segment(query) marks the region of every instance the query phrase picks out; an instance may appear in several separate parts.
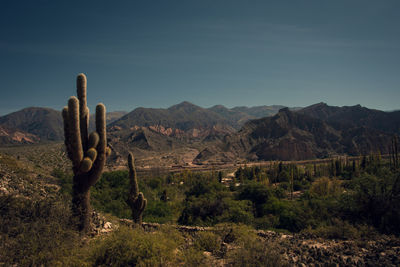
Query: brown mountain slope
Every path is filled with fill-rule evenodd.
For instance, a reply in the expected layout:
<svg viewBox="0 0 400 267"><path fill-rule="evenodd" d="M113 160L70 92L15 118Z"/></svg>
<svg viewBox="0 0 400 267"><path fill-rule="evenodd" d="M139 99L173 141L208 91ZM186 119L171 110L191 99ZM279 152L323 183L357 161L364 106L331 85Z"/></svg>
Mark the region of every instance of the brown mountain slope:
<svg viewBox="0 0 400 267"><path fill-rule="evenodd" d="M216 113L187 102L183 102L166 109L138 108L110 124L110 126L117 126L125 129L137 126L151 126L160 125L167 128L179 129L186 131L193 129L199 129L210 128L218 124L225 125L229 125L228 121Z"/></svg>
<svg viewBox="0 0 400 267"><path fill-rule="evenodd" d="M51 141L60 141L64 139L63 124L61 113L62 112L48 108L34 107L30 107L0 117L0 129L2 129L0 136L0 144L33 143ZM119 111L117 112L111 112L107 113L107 122L112 122L123 116L127 112ZM94 130L95 119L91 114L90 128Z"/></svg>
<svg viewBox="0 0 400 267"><path fill-rule="evenodd" d="M395 133L400 134L400 111L385 112L378 110L365 108L359 105L338 107L334 106L330 106L325 103L319 103L302 109L297 112L329 122L336 125L339 127L349 126L353 127L355 126L368 128L386 132L387 133Z"/></svg>
<svg viewBox="0 0 400 267"><path fill-rule="evenodd" d="M13 129L17 129L21 131L29 133L37 136L43 141L55 141L63 139L63 124L60 112L49 108L29 107L13 113L0 117L0 125L7 128Z"/></svg>
<svg viewBox="0 0 400 267"><path fill-rule="evenodd" d="M0 145L13 144L29 144L38 143L41 139L37 136L29 133L14 129L10 129L3 126L0 126Z"/></svg>
<svg viewBox="0 0 400 267"><path fill-rule="evenodd" d="M227 136L218 144L212 149L213 153L210 153L210 148L201 152L197 157L195 161L199 163L221 159L232 158L232 153L238 158L250 160L298 160L328 157L343 154L357 155L380 151L386 153L391 136L378 130L358 126L348 127L339 127L328 122L299 113L293 112L286 108L279 111L277 115L248 122L244 126L238 133Z"/></svg>

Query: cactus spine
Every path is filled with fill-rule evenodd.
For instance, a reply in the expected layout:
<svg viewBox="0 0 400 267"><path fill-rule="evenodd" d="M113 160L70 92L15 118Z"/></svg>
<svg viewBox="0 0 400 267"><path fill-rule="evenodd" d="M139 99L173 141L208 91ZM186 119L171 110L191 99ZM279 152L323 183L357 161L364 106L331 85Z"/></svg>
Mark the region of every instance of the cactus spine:
<svg viewBox="0 0 400 267"><path fill-rule="evenodd" d="M142 225L142 216L143 212L146 207L147 203L147 201L144 197L143 193L139 191L136 172L134 162L134 158L132 154L133 153L129 153L128 158L129 175L130 183L130 191L128 196L127 203L130 206L132 214L132 217L134 221L137 225Z"/></svg>
<svg viewBox="0 0 400 267"><path fill-rule="evenodd" d="M86 93L86 86L87 82L85 74L79 74L77 78L77 98L73 95L68 102L68 107L64 107L62 112L64 124L64 128L65 144L68 156L72 162L74 175L73 182L73 192L72 207L74 215L78 218L78 227L80 231L87 232L90 230L90 187L94 185L101 176L106 160L107 145L106 138L106 110L104 105L100 103L96 107L96 131L88 135L89 115L89 110L87 106Z"/></svg>

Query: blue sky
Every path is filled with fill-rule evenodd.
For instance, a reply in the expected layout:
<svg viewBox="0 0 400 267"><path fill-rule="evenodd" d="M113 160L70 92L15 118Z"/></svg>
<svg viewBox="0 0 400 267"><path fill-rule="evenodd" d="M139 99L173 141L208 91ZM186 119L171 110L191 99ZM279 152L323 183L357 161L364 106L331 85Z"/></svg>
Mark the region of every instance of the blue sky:
<svg viewBox="0 0 400 267"><path fill-rule="evenodd" d="M92 111L97 102L103 102L109 110L131 110L137 107L167 107L185 100L204 107L222 104L228 107L281 104L288 106L305 106L323 101L331 105L360 105L383 110L400 109L400 1L335 0L281 1L190 0L118 1L5 1L0 1L0 115L29 106L41 106L61 109L75 92L75 76L82 71L88 76L88 101Z"/></svg>

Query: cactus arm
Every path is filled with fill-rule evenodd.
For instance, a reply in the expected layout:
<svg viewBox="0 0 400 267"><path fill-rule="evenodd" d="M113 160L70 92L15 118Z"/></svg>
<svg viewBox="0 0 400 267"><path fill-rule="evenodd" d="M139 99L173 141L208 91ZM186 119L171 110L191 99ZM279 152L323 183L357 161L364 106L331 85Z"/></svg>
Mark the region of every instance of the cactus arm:
<svg viewBox="0 0 400 267"><path fill-rule="evenodd" d="M69 99L68 106L68 119L69 117L68 125L70 130L69 133L69 138L74 172L78 172L81 162L83 158L83 151L80 133L79 114L79 100L74 96Z"/></svg>
<svg viewBox="0 0 400 267"><path fill-rule="evenodd" d="M96 150L97 154L93 165L90 171L92 171L88 177L88 185L91 186L95 184L100 177L104 167L106 159L106 148L107 144L106 135L106 107L102 104L98 104L96 107L96 132L98 136L97 140L99 140L93 144L97 143Z"/></svg>
<svg viewBox="0 0 400 267"><path fill-rule="evenodd" d="M133 219L136 224L141 225L142 223L142 216L143 212L147 205L147 201L144 197L143 193L139 191L136 170L135 171L134 158L132 154L132 153L129 153L128 158L129 175L130 183L130 192L128 196L127 203L130 207L131 208L132 216Z"/></svg>
<svg viewBox="0 0 400 267"><path fill-rule="evenodd" d="M64 107L62 111L62 114L64 126L64 136L65 142L64 142L66 147L67 153L69 159L72 160L72 153L70 145L70 135L69 120L68 111L68 107Z"/></svg>
<svg viewBox="0 0 400 267"><path fill-rule="evenodd" d="M141 214L147 206L147 199L144 199L143 205L141 210Z"/></svg>
<svg viewBox="0 0 400 267"><path fill-rule="evenodd" d="M89 149L92 148L96 148L99 142L99 136L97 132L92 132L89 137L89 140L88 145Z"/></svg>
<svg viewBox="0 0 400 267"><path fill-rule="evenodd" d="M87 95L86 91L87 87L87 81L86 76L82 73L78 75L77 80L77 94L79 101L80 128L82 144L83 149L85 152L88 148L87 144L88 140L88 131L89 117L89 113L87 105Z"/></svg>
<svg viewBox="0 0 400 267"><path fill-rule="evenodd" d="M129 153L128 158L129 176L130 183L131 187L131 196L132 196L137 199L139 192L137 180L137 176L134 163L134 158L132 154L133 153Z"/></svg>
<svg viewBox="0 0 400 267"><path fill-rule="evenodd" d="M137 208L140 213L142 213L147 205L147 199L145 199L143 194L144 193L140 192L136 202Z"/></svg>
<svg viewBox="0 0 400 267"><path fill-rule="evenodd" d="M98 133L99 137L99 142L97 146L97 150L99 154L103 154L103 156L104 156L106 149L107 144L106 135L106 110L105 106L101 103L96 106L96 132Z"/></svg>

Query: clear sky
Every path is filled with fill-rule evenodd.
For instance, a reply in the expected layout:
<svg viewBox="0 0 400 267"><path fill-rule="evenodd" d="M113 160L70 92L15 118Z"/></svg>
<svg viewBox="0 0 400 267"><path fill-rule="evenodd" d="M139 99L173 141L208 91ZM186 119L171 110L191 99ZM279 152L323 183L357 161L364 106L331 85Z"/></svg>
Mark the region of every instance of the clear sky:
<svg viewBox="0 0 400 267"><path fill-rule="evenodd" d="M0 115L29 106L41 106L61 109L75 92L75 76L82 71L88 76L88 101L92 111L96 102L104 102L109 110L131 110L137 107L167 107L185 100L204 107L222 104L228 107L281 104L288 106L305 106L323 101L331 105L361 105L376 109L391 110L400 108L400 0L309 0L305 1L201 0L86 1L2 0L0 6Z"/></svg>

